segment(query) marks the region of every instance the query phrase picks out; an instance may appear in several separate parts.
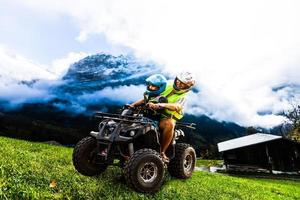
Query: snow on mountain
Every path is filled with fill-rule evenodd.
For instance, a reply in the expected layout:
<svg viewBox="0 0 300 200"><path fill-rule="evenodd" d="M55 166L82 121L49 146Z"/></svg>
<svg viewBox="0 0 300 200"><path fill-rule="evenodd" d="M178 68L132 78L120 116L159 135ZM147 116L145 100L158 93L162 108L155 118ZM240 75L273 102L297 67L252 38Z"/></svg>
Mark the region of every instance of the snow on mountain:
<svg viewBox="0 0 300 200"><path fill-rule="evenodd" d="M57 79L61 79L67 72L71 64L72 64L88 56L88 54L84 52L69 52L68 55L62 58L57 59L53 61L51 66L48 67L48 70L53 73L57 76Z"/></svg>

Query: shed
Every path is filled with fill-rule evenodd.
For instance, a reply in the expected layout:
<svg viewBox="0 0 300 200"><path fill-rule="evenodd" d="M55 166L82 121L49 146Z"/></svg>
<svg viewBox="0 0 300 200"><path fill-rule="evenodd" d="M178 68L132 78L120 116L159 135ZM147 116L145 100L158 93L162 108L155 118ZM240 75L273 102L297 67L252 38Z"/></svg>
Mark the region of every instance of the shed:
<svg viewBox="0 0 300 200"><path fill-rule="evenodd" d="M250 135L218 143L219 152L222 152L225 165L227 169L241 169L245 168L258 169L262 169L269 170L271 173L273 170L285 172L296 172L300 173L300 143L284 138L280 136L260 133Z"/></svg>

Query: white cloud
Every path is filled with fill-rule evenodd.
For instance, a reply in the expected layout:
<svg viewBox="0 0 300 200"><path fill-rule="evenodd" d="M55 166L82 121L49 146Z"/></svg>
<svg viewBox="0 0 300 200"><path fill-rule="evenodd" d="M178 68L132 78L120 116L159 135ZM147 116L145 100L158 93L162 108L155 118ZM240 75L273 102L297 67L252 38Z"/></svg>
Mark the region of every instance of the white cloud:
<svg viewBox="0 0 300 200"><path fill-rule="evenodd" d="M134 49L137 56L153 59L163 64L170 73L174 73L183 69L193 71L197 74L197 84L201 91L198 95L194 95L192 104L196 105L189 111L207 114L221 120L233 121L245 125L262 125L269 126L278 123L282 118L274 115L279 110L286 108L286 102L289 97L272 91L272 87L285 84L300 84L299 62L300 52L300 2L296 0L259 0L247 1L233 0L225 1L221 0L205 1L196 0L182 1L169 0L163 1L155 0L151 1L141 0L96 0L86 1L56 0L50 1L33 0L19 2L30 7L35 11L50 15L70 15L80 28L77 40L84 42L91 34L104 34L111 43L124 45ZM261 116L256 113L267 108L273 112L273 114Z"/></svg>
<svg viewBox="0 0 300 200"><path fill-rule="evenodd" d="M52 98L53 98L53 96L49 94L47 90L36 88L32 88L25 85L15 84L4 85L0 84L0 100L2 101L6 101L7 103L7 107L5 108L12 108L19 107L17 106L24 104L22 103L27 103L46 102Z"/></svg>
<svg viewBox="0 0 300 200"><path fill-rule="evenodd" d="M115 104L116 103L124 104L132 102L134 102L143 98L143 94L145 90L145 86L143 85L132 85L128 86L124 85L125 86L119 86L115 88L107 87L103 89L100 91L90 94L85 94L78 97L78 102L79 102L86 105L91 104L103 104L103 101L108 101Z"/></svg>
<svg viewBox="0 0 300 200"><path fill-rule="evenodd" d="M26 58L10 49L0 45L0 101L4 101L7 102L7 107L13 109L25 103L46 102L55 97L49 93L49 88L62 84L62 82L57 80L57 75L53 74L53 73L46 70L47 66L44 66ZM40 80L31 86L28 84L21 84L25 81L29 82L38 80Z"/></svg>
<svg viewBox="0 0 300 200"><path fill-rule="evenodd" d="M47 81L53 81L55 78L54 74L44 69L45 67L26 58L5 47L0 45L0 101L4 101L7 102L7 108L14 108L26 102L46 102L53 97L48 93L49 83L47 85ZM43 80L44 82L37 85L37 87L29 87L28 85L20 84L21 81L31 81L33 80ZM47 86L46 88L45 83Z"/></svg>
<svg viewBox="0 0 300 200"><path fill-rule="evenodd" d="M13 51L6 48L0 44L0 80L1 80L0 84L9 83L7 82L29 81L35 79L40 79L51 80L55 78L54 74L44 69L45 67L14 52Z"/></svg>

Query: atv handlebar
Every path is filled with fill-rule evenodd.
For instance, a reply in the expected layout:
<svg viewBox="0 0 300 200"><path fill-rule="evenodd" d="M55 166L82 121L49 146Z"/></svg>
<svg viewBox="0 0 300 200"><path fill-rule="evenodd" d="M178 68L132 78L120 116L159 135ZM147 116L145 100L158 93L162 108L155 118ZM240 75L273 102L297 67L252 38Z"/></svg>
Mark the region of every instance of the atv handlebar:
<svg viewBox="0 0 300 200"><path fill-rule="evenodd" d="M142 105L137 106L133 106L129 104L124 105L122 108L122 110L127 109L133 110L136 111L148 110L151 109L147 106L148 105L143 103Z"/></svg>
<svg viewBox="0 0 300 200"><path fill-rule="evenodd" d="M197 125L194 123L188 123L180 122L176 122L176 126L185 128L189 128L194 130L197 128L195 126Z"/></svg>
<svg viewBox="0 0 300 200"><path fill-rule="evenodd" d="M94 115L95 117L100 118L113 118L128 119L133 120L137 119L141 119L143 117L139 116L133 116L125 115L115 114L109 113L99 112L95 112Z"/></svg>

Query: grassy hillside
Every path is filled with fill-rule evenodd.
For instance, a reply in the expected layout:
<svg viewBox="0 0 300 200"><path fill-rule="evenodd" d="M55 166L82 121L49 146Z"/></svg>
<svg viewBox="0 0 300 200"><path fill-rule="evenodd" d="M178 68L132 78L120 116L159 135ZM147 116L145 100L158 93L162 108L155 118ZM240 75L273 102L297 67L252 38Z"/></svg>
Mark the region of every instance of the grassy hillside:
<svg viewBox="0 0 300 200"><path fill-rule="evenodd" d="M74 169L71 162L72 148L58 147L45 144L29 142L1 137L0 138L0 199L131 199L219 199L282 199L286 200L291 199L300 199L300 182L292 181L233 177L225 175L202 172L195 172L192 178L187 180L180 180L168 177L161 191L153 195L137 193L126 186L120 179L122 170L117 167L109 167L107 171L102 175L96 178L85 177L77 173Z"/></svg>

